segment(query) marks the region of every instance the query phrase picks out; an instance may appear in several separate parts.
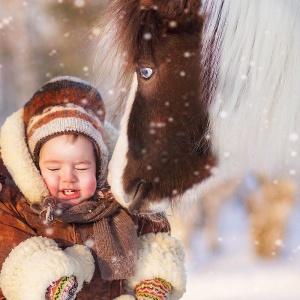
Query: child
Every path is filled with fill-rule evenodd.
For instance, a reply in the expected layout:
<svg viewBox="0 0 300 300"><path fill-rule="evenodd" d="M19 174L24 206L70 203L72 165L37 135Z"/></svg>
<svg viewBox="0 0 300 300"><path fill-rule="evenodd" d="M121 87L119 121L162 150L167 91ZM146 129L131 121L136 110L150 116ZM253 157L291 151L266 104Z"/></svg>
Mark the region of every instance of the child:
<svg viewBox="0 0 300 300"><path fill-rule="evenodd" d="M0 259L0 299L14 300L73 299L81 300L174 299L180 299L185 290L186 276L183 264L183 252L181 244L169 235L169 224L163 216L160 221L154 222L143 216L133 216L117 204L106 183L107 167L109 157L108 144L112 148L114 135L111 126L104 125L105 112L102 100L97 90L87 83L73 77L59 77L50 81L37 91L26 105L7 119L1 130L0 142L2 159L14 182L17 187L12 187L2 178L2 190L0 194L0 240L1 244Z"/></svg>

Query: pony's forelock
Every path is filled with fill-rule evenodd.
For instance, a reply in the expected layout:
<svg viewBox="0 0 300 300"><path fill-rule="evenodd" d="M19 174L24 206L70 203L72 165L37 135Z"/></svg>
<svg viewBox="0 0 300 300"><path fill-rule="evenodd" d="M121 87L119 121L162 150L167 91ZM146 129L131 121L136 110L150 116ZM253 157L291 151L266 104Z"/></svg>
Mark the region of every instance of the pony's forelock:
<svg viewBox="0 0 300 300"><path fill-rule="evenodd" d="M100 27L101 32L97 44L95 56L94 69L97 79L97 86L100 86L101 91L108 110L108 115L112 118L115 123L119 123L119 118L124 110L126 100L132 81L132 75L135 70L135 58L138 47L136 37L139 33L140 27L136 25L142 23L142 18L138 8L139 2L130 0L124 1L117 0L111 2L102 18L97 26Z"/></svg>

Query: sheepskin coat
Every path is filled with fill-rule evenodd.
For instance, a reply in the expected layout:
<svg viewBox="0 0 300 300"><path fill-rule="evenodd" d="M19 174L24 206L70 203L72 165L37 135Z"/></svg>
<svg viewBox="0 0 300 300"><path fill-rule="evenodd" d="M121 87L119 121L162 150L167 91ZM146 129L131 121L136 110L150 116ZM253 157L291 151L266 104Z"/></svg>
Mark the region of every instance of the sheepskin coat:
<svg viewBox="0 0 300 300"><path fill-rule="evenodd" d="M53 282L64 276L75 275L78 281L77 300L128 300L135 299L134 292L136 285L142 281L159 277L169 282L172 286L171 300L180 299L185 291L186 281L186 274L184 264L184 252L182 244L170 235L168 221L162 216L159 221L152 221L146 217L130 215L136 227L138 239L138 254L136 262L134 275L124 280L104 281L95 262L95 255L93 244L93 223L65 223L56 219L50 225L44 224L38 213L32 210L32 206L40 203L49 193L40 173L33 162L27 146L24 131L23 109L20 109L6 120L1 129L0 140L0 182L2 186L0 193L0 300L44 300L47 287ZM111 126L105 126L109 137L115 136ZM108 142L113 149L114 141Z"/></svg>
<svg viewBox="0 0 300 300"><path fill-rule="evenodd" d="M13 249L23 251L22 242L27 241L27 246L32 248L32 253L28 253L28 256L36 254L34 249L36 241L32 237L44 237L53 240L57 243L58 248L64 250L75 245L83 245L88 241L93 239L91 224L69 224L58 221L54 221L50 228L41 222L38 214L30 211L29 206L22 194L4 184L0 195L0 214L1 218L0 225L1 238L0 265L1 269L4 262L9 256ZM114 299L124 293L123 285L122 281L113 281L109 282L103 281L96 265L94 273L90 282L83 285L82 289L77 295L77 300L99 299L104 300ZM140 236L151 233L163 232L167 233L169 229L168 222L164 219L159 222L152 222L148 219L140 217L133 217L134 221L137 226L137 231ZM41 245L41 255L37 256L37 260L31 259L33 264L31 271L38 267L46 270L57 266L51 264L51 259L55 252L48 257L47 246L45 242L45 246ZM158 257L154 254L151 260L154 268L158 261L163 258ZM79 236L78 229L80 226L85 228L85 236ZM28 275L34 276L39 273L32 272L28 272ZM6 299L0 290L0 299ZM16 286L16 291L22 289L22 286ZM146 251L146 242L142 248ZM150 241L154 236L148 235ZM167 234L163 238L170 238ZM34 289L30 293L35 294ZM17 263L15 260L10 263ZM23 278L25 283L27 278ZM175 260L179 259L175 257Z"/></svg>

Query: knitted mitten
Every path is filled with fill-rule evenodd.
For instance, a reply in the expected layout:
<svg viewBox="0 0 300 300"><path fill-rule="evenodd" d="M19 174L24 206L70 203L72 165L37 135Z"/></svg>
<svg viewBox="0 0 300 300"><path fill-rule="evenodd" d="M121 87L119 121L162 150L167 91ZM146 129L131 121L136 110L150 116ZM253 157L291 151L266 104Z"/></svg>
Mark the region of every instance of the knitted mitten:
<svg viewBox="0 0 300 300"><path fill-rule="evenodd" d="M78 285L77 281L75 276L74 276L67 277L65 276L54 282L47 288L46 295L46 299L49 300L74 300L76 296L76 292Z"/></svg>
<svg viewBox="0 0 300 300"><path fill-rule="evenodd" d="M145 280L141 282L136 286L135 293L137 299L140 300L167 300L172 288L171 284L163 279L159 278L154 278L156 279Z"/></svg>

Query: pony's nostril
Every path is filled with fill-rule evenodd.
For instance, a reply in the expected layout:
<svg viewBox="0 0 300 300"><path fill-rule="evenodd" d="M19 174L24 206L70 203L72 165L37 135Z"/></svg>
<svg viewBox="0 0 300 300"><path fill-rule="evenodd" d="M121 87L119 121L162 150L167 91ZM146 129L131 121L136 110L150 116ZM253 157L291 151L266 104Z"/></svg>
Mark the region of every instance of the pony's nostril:
<svg viewBox="0 0 300 300"><path fill-rule="evenodd" d="M138 183L135 194L132 200L135 201L140 199L144 199L151 188L152 185L150 183L143 180L142 180Z"/></svg>
<svg viewBox="0 0 300 300"><path fill-rule="evenodd" d="M148 211L148 201L145 201L145 200L149 194L152 188L152 184L143 180L137 184L136 192L128 208L129 211L133 214L139 214L143 212L144 211Z"/></svg>

